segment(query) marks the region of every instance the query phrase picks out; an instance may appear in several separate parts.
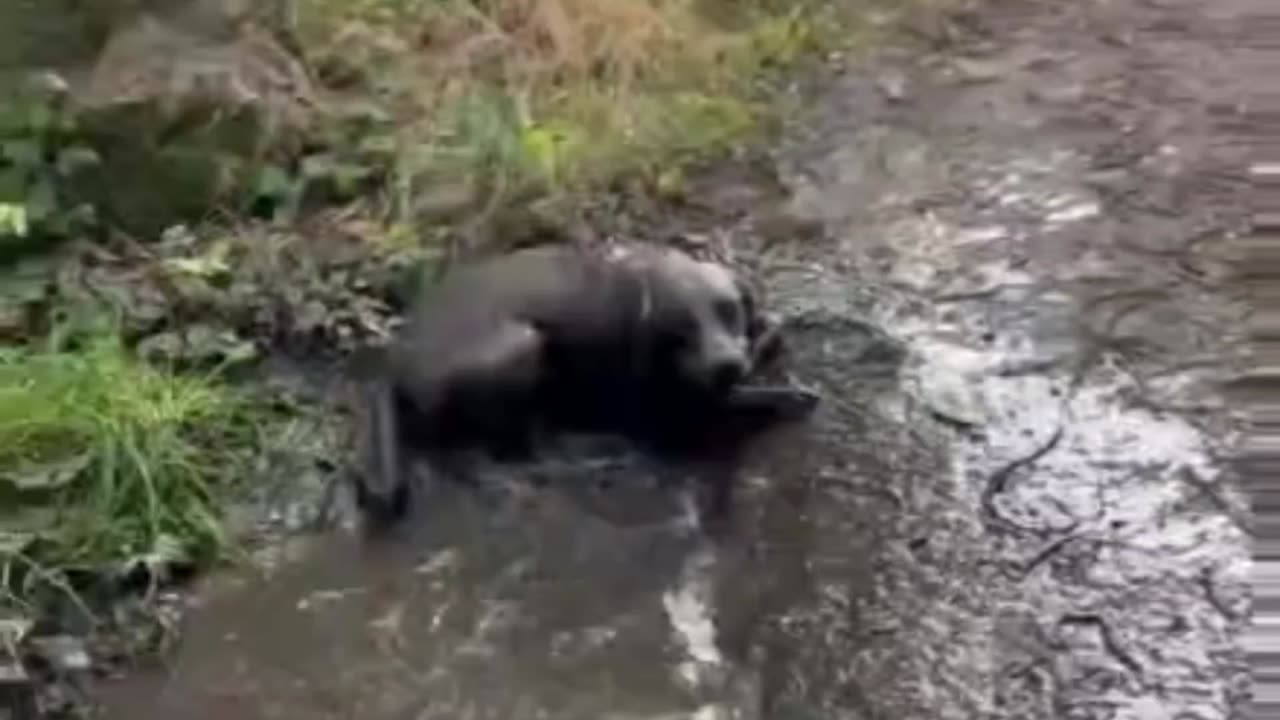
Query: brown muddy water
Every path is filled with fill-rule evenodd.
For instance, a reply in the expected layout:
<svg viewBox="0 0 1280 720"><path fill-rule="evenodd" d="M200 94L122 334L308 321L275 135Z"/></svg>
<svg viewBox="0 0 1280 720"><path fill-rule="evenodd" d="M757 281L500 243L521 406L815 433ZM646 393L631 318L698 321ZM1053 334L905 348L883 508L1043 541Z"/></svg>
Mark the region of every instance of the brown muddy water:
<svg viewBox="0 0 1280 720"><path fill-rule="evenodd" d="M1230 117L1239 85L1226 64L1220 20L1192 0L994 3L971 17L971 38L944 53L891 53L825 80L776 158L790 216L822 222L826 239L769 243L754 213L714 228L760 264L773 306L791 326L794 377L827 398L812 422L761 442L743 474L734 530L716 543L699 533L682 492L658 486L664 470L625 455L552 458L536 468L494 469L496 495L437 487L410 535L376 548L343 531L282 545L264 573L212 579L194 598L181 646L161 671L138 673L101 689L108 717L124 719L731 718L1084 718L1208 720L1238 716L1248 687L1238 638L1247 609L1248 554L1239 501L1219 460L1232 423L1212 387L1231 351L1238 310L1219 280L1217 248L1239 224L1240 158L1210 140L1216 116Z"/></svg>

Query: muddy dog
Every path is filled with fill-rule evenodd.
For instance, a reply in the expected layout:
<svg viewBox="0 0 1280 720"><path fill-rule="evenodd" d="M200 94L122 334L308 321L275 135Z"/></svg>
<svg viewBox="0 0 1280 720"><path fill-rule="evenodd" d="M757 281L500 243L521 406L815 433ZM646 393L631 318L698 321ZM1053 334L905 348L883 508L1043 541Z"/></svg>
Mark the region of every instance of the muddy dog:
<svg viewBox="0 0 1280 720"><path fill-rule="evenodd" d="M394 342L385 349L364 351L357 380L362 396L361 476L355 481L358 504L376 525L400 519L408 505L410 487L407 462L416 454L459 476L458 453L479 449L502 461L529 458L540 434L557 429L621 435L667 457L694 457L780 422L802 419L816 406L817 396L798 389L744 385L753 370L777 356L782 342L776 326L761 313L749 286L722 264L701 261L674 249L641 244L588 246L540 245L458 267L414 299L407 321ZM723 499L727 486L713 493Z"/></svg>

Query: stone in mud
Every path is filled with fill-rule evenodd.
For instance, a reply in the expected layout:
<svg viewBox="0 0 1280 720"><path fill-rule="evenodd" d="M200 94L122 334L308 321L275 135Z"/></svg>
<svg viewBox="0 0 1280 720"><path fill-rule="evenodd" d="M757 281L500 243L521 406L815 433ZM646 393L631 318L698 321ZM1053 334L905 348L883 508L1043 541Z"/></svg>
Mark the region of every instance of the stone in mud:
<svg viewBox="0 0 1280 720"><path fill-rule="evenodd" d="M906 98L907 94L908 80L906 74L897 68L887 68L876 77L877 86L889 101L899 102Z"/></svg>
<svg viewBox="0 0 1280 720"><path fill-rule="evenodd" d="M987 422L987 408L983 402L976 380L941 363L920 369L919 393L929 410L941 419L964 427L979 427Z"/></svg>
<svg viewBox="0 0 1280 720"><path fill-rule="evenodd" d="M60 674L82 673L91 670L92 661L82 639L68 635L55 635L45 637L33 638L29 644L30 648L40 660L48 664L51 669Z"/></svg>
<svg viewBox="0 0 1280 720"><path fill-rule="evenodd" d="M38 716L35 684L19 661L0 662L0 717L11 718L15 720L35 720Z"/></svg>
<svg viewBox="0 0 1280 720"><path fill-rule="evenodd" d="M196 217L250 187L263 163L287 155L310 121L311 88L301 64L266 30L229 21L215 14L169 15L143 14L123 26L111 30L82 87L73 87L78 123L103 162L78 173L71 184L76 195L95 204L109 220L133 232L150 235L181 220Z"/></svg>

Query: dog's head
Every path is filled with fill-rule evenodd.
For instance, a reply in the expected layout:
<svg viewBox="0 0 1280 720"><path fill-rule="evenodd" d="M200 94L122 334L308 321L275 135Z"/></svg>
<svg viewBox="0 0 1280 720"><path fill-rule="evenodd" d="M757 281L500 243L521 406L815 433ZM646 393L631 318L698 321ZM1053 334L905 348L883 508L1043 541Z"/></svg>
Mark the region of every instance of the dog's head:
<svg viewBox="0 0 1280 720"><path fill-rule="evenodd" d="M653 327L658 334L673 369L684 382L715 392L727 391L751 373L754 342L762 326L754 296L747 284L725 265L698 260L679 251L666 251L654 262L654 280L650 283Z"/></svg>

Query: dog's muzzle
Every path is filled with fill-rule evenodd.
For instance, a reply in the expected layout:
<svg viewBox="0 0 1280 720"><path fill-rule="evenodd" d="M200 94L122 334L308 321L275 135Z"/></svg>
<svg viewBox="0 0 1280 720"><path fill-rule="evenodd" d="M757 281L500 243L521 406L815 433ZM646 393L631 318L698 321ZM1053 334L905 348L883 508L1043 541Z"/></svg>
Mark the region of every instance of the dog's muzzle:
<svg viewBox="0 0 1280 720"><path fill-rule="evenodd" d="M747 373L747 367L745 361L734 359L726 359L716 363L709 368L708 379L711 389L716 392L725 392L731 389L745 378Z"/></svg>

